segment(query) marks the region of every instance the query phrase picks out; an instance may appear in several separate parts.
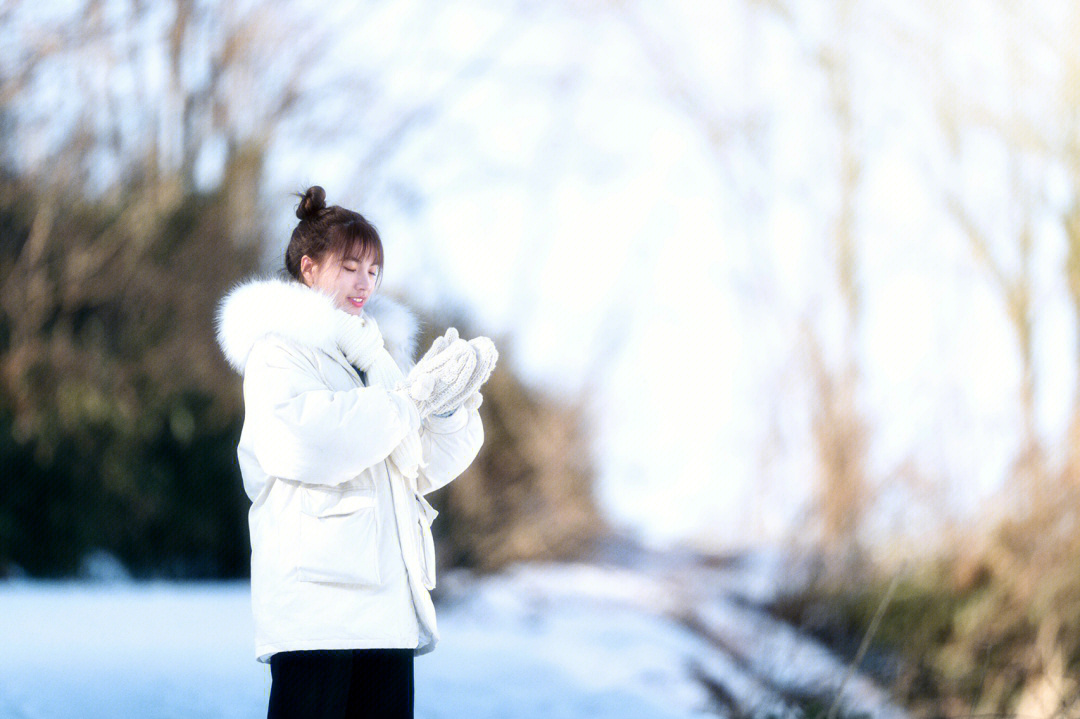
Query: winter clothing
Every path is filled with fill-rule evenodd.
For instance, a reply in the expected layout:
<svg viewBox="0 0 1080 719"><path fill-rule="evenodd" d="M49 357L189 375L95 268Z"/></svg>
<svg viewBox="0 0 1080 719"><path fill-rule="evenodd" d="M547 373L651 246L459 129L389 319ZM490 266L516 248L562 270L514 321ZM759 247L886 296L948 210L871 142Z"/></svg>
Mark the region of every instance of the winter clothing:
<svg viewBox="0 0 1080 719"><path fill-rule="evenodd" d="M431 414L439 415L456 410L484 384L492 373L498 354L490 339L483 336L467 342L460 339L455 328L450 328L443 337L437 338L429 351L411 371L408 380L410 396L418 401L421 417Z"/></svg>
<svg viewBox="0 0 1080 719"><path fill-rule="evenodd" d="M371 331L382 334L398 375L407 373L414 345L415 322L405 309L379 296L369 303L364 314L379 318L364 324L352 348L365 347L367 386L338 346L342 314L330 297L295 281L254 280L238 286L223 299L218 314L218 340L228 361L244 378L245 421L237 450L246 493L252 501L249 517L252 552L252 597L256 636L256 657L264 662L277 652L297 650L391 648L429 651L438 639L435 615L429 592L435 582L434 551L430 527L436 513L422 496L450 482L472 462L484 438L475 398L448 417L420 419L414 403L403 389L395 389L379 343L369 341ZM409 437L417 438L421 454L413 477L388 458Z"/></svg>
<svg viewBox="0 0 1080 719"><path fill-rule="evenodd" d="M481 386L487 382L494 370L498 357L498 353L492 341L486 337L476 337L468 342L477 356L476 368L470 378L465 392L444 408L449 409L455 409L459 407L475 395Z"/></svg>
<svg viewBox="0 0 1080 719"><path fill-rule="evenodd" d="M446 413L452 404L460 405L459 396L464 397L469 388L469 381L476 367L476 356L469 344L458 338L438 351L429 351L409 374L408 383L410 397L417 401L421 417L425 417L430 414Z"/></svg>
<svg viewBox="0 0 1080 719"><path fill-rule="evenodd" d="M338 345L349 363L366 377L370 377L373 383L387 389L400 389L404 387L404 375L384 346L383 339L376 322L372 316L358 316L343 312L338 312L335 337ZM403 475L415 481L422 458L422 450L416 433L408 433L390 454L390 460ZM419 408L412 408L418 417L410 417L410 424L419 424Z"/></svg>
<svg viewBox="0 0 1080 719"><path fill-rule="evenodd" d="M367 650L316 650L276 653L270 660L272 680L267 719L330 719L371 717L381 719L411 718L413 714L414 694L413 654L410 650L371 649Z"/></svg>

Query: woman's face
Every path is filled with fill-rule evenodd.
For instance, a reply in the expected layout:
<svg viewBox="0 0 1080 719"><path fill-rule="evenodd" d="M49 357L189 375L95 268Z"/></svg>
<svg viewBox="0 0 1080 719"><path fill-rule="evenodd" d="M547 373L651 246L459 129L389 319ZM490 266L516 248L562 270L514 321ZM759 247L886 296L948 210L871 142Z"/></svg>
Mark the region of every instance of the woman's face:
<svg viewBox="0 0 1080 719"><path fill-rule="evenodd" d="M364 307L374 292L380 268L373 261L373 255L370 253L364 257L350 256L339 259L328 255L322 262L316 262L306 255L301 258L300 271L306 284L331 296L334 300L337 307L352 314L361 315Z"/></svg>

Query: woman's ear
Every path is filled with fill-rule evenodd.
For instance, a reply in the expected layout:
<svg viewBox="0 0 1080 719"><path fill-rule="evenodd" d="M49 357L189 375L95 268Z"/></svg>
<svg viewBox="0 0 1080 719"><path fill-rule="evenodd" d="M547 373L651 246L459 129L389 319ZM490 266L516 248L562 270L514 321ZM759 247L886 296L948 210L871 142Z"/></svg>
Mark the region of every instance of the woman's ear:
<svg viewBox="0 0 1080 719"><path fill-rule="evenodd" d="M300 261L300 275L305 284L309 286L313 286L317 267L314 261L309 256L303 255Z"/></svg>

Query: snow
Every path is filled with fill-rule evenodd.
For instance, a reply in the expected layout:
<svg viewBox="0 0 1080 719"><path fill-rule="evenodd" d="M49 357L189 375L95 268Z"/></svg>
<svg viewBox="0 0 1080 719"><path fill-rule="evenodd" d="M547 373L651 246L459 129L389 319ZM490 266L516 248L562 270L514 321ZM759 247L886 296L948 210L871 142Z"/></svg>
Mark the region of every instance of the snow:
<svg viewBox="0 0 1080 719"><path fill-rule="evenodd" d="M856 674L841 687L847 668L820 644L772 618L755 605L772 597L782 581L792 578L781 555L760 553L718 567L702 563L691 555L645 555L629 566L578 564L519 565L501 574L478 579L461 572L446 572L440 588L439 624L442 637L438 649L416 661L416 717L431 718L469 717L670 719L708 715L802 716L794 696L842 692L851 712L881 719L905 718L867 678ZM270 685L269 667L254 660L249 587L246 582L204 583L52 582L19 579L0 584L0 719L51 717L265 717Z"/></svg>
<svg viewBox="0 0 1080 719"><path fill-rule="evenodd" d="M675 622L649 612L636 600L628 600L616 577L587 577L577 567L564 571L541 571L490 581L481 592L444 611L439 618L443 641L434 655L417 663L419 715L435 717L467 716L472 717L537 716L552 717L676 717L699 716L707 705L706 691L689 675L687 659L702 643ZM595 591L598 578L615 588L614 595ZM572 591L574 580L587 579L580 595ZM448 707L439 707L439 696L455 697Z"/></svg>
<svg viewBox="0 0 1080 719"><path fill-rule="evenodd" d="M773 690L796 696L824 691L873 709L876 716L886 719L899 719L904 716L901 709L893 705L887 694L862 676L846 681L847 667L822 646L799 635L793 628L752 609L731 601L719 600L695 613L694 619L713 640L723 646L735 660L722 676L729 676L735 668L755 676L768 676Z"/></svg>
<svg viewBox="0 0 1080 719"><path fill-rule="evenodd" d="M20 580L0 585L0 718L53 717L265 717L270 683L269 668L254 661L248 583L98 584ZM491 579L440 610L441 643L435 652L417 659L417 717L569 717L636 717L642 719L696 716L705 704L704 691L688 674L684 657L697 641L684 629L627 601L626 587L607 579L615 594L592 590L576 595L563 588L538 593L542 574ZM589 572L578 569L552 579L559 583L584 578Z"/></svg>
<svg viewBox="0 0 1080 719"><path fill-rule="evenodd" d="M0 717L175 717L264 716L269 686L269 669L254 662L249 589L247 583L195 584L101 584L18 581L0 585Z"/></svg>

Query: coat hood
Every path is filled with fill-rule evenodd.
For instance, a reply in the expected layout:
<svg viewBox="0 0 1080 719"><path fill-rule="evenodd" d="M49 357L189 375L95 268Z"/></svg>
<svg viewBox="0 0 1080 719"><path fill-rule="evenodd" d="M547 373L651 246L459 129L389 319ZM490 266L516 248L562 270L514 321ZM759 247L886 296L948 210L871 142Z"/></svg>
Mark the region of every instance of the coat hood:
<svg viewBox="0 0 1080 719"><path fill-rule="evenodd" d="M331 354L338 352L335 335L335 313L344 311L335 307L332 298L295 280L272 278L256 278L241 283L228 292L219 304L216 316L217 340L228 362L238 373L243 374L250 351L256 341L267 334L278 334L303 345L319 348ZM364 313L374 319L378 325L388 351L405 374L413 367L419 325L417 319L407 307L377 293L365 307Z"/></svg>

